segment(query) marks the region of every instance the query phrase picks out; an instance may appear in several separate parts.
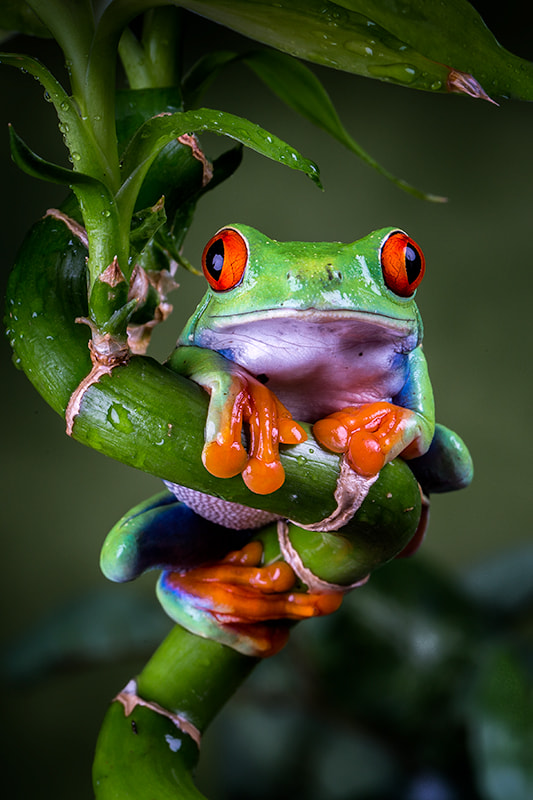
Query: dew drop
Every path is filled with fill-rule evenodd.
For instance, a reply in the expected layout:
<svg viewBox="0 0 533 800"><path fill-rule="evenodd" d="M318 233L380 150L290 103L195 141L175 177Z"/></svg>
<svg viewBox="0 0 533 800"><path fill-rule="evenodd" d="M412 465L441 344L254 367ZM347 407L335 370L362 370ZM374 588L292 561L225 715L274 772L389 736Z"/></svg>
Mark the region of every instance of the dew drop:
<svg viewBox="0 0 533 800"><path fill-rule="evenodd" d="M367 57L373 55L373 50L368 44L368 40L365 35L365 37L358 39L350 39L344 43L344 47L350 52L360 56Z"/></svg>
<svg viewBox="0 0 533 800"><path fill-rule="evenodd" d="M419 76L419 71L413 66L409 64L400 64L378 65L369 65L368 70L369 74L374 77L404 84L409 84L415 81Z"/></svg>
<svg viewBox="0 0 533 800"><path fill-rule="evenodd" d="M124 407L118 404L111 404L107 413L107 419L115 429L123 433L130 433L134 430L133 425L129 417L128 413Z"/></svg>

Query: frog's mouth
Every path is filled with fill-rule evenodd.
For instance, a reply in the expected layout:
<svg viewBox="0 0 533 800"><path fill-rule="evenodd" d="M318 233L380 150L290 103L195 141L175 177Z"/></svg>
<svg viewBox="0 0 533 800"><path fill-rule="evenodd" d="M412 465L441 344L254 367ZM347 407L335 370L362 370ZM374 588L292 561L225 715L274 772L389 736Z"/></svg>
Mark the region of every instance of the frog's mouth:
<svg viewBox="0 0 533 800"><path fill-rule="evenodd" d="M417 320L392 316L366 311L308 309L304 311L287 308L275 308L224 315L207 316L208 322L201 332L196 331L196 343L220 351L231 351L233 360L242 363L237 354L256 348L263 353L270 349L279 355L280 348L301 349L316 353L326 349L336 350L367 343L378 343L387 344L397 352L410 352L419 342Z"/></svg>
<svg viewBox="0 0 533 800"><path fill-rule="evenodd" d="M213 318L202 332L198 331L195 343L221 353L267 383L282 399L291 397L289 408L301 419L309 418L302 408L299 412L295 409L295 387L324 397L327 393L333 407L367 401L367 393L379 393L381 399L393 397L404 382L407 356L418 345L419 335L416 320L403 320L369 312L341 311L325 312L312 309L304 312L287 309L273 309L269 311L255 311ZM326 410L321 402L319 411Z"/></svg>
<svg viewBox="0 0 533 800"><path fill-rule="evenodd" d="M301 309L293 307L281 307L258 309L236 313L223 314L219 309L215 315L206 314L204 318L208 318L210 329L227 329L227 327L264 323L271 321L292 319L304 323L310 323L320 325L342 320L356 325L365 322L372 326L395 329L402 333L417 328L417 320L410 317L387 315L380 312L352 309L327 309L313 308Z"/></svg>

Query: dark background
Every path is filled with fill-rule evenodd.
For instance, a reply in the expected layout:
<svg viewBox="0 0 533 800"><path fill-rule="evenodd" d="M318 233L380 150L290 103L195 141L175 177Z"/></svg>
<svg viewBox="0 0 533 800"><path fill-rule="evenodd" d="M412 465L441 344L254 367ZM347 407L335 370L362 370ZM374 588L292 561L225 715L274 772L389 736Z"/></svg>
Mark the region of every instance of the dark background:
<svg viewBox="0 0 533 800"><path fill-rule="evenodd" d="M472 450L477 474L471 489L433 499L430 532L421 556L453 571L530 539L531 353L530 301L532 286L532 105L502 100L500 107L458 96L432 95L316 68L353 137L386 167L422 189L449 197L447 205L428 204L406 195L323 134L282 106L254 77L235 66L214 84L204 104L243 115L267 128L319 163L325 190L322 194L303 176L248 152L236 177L202 201L186 245L186 256L197 265L204 242L223 224L241 221L279 239L352 241L381 226L394 225L405 229L423 247L429 268L418 298L426 329L425 345L436 396L438 419L460 432ZM1 380L2 419L3 639L6 645L48 613L78 595L107 586L97 567L99 550L107 530L131 506L159 490L159 481L109 460L65 437L63 423L42 401L22 373L12 368L8 346L2 341ZM3 703L4 781L12 784L11 797L91 798L89 772L95 738L108 701L143 662L139 660L63 671L21 688L8 685ZM38 182L19 172L9 160L6 126L10 121L29 144L44 157L67 163L52 107L43 100L43 91L31 77L4 66L0 70L1 257L3 283L29 225L64 197L61 188ZM154 354L165 356L203 289L202 280L182 275L182 289L173 296L177 314L155 338ZM531 57L531 44L512 4L487 21L505 45L523 57ZM248 46L243 39L191 16L188 43L191 51ZM4 49L35 54L61 76L62 59L53 43L16 37ZM110 587L122 597L151 594L153 581L149 576L134 586ZM208 153L218 152L224 143L208 136L203 142Z"/></svg>

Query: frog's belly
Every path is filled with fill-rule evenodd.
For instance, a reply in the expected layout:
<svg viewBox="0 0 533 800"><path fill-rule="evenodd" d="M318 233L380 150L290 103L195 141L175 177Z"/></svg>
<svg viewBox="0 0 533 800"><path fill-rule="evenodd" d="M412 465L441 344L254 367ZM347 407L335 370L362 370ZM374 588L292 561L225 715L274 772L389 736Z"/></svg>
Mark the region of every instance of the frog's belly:
<svg viewBox="0 0 533 800"><path fill-rule="evenodd" d="M312 422L343 407L381 400L391 400L405 384L408 371L408 353L417 345L416 336L410 328L343 319L317 323L285 318L281 320L269 320L232 326L221 331L206 331L200 345L215 349L242 366L265 383L281 400L296 419Z"/></svg>

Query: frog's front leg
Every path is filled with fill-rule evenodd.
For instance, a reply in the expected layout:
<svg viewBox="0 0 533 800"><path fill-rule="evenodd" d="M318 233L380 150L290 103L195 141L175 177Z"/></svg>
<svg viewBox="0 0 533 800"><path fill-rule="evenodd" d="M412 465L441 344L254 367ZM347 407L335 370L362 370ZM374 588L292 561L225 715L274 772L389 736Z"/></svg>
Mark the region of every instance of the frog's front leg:
<svg viewBox="0 0 533 800"><path fill-rule="evenodd" d="M394 402L372 402L342 409L315 423L313 432L320 444L334 452L345 453L349 463L355 471L365 477L376 475L384 465L400 455L407 459L419 456L427 451L433 438L435 427L434 401L425 358L419 346L409 355L409 376L401 392L394 398Z"/></svg>
<svg viewBox="0 0 533 800"><path fill-rule="evenodd" d="M284 471L279 458L279 443L295 444L306 440L306 433L292 418L289 412L270 390L251 375L243 368L214 351L194 346L181 346L175 351L168 362L169 367L199 384L211 394L205 429L205 443L202 454L203 463L207 470L217 477L228 478L241 473L248 488L257 494L268 494L279 488L284 482ZM247 453L242 443L242 430L244 423L248 427L249 449Z"/></svg>

